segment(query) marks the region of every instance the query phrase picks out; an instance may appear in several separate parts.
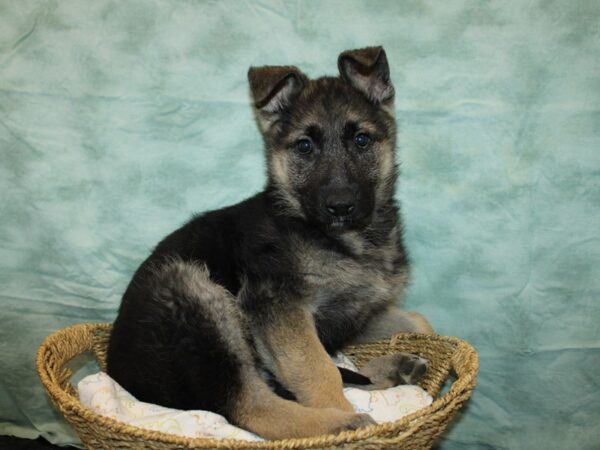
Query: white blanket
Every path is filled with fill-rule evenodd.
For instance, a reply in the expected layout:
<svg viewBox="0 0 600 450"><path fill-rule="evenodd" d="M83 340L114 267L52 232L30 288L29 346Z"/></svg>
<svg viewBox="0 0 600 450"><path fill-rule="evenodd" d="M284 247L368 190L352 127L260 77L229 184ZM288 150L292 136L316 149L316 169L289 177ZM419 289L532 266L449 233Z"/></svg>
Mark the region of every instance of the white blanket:
<svg viewBox="0 0 600 450"><path fill-rule="evenodd" d="M248 440L263 440L259 436L229 424L225 418L212 412L198 410L194 411L176 410L138 401L105 373L99 372L83 379L77 384L81 403L97 413L128 424L151 430L191 437L226 438ZM370 414L377 423L396 420L430 404L432 400L431 396L418 386L398 386L384 390L366 391L355 388L344 388L344 394L358 412ZM350 361L342 355L338 355L334 360L338 366L356 370Z"/></svg>

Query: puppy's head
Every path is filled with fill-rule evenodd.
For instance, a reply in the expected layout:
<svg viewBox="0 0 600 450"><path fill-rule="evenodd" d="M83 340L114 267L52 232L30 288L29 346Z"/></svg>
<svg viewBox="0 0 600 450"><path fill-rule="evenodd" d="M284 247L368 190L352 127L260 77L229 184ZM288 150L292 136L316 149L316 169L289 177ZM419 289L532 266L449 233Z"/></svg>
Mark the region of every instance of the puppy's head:
<svg viewBox="0 0 600 450"><path fill-rule="evenodd" d="M370 223L377 208L390 200L393 195L396 176L395 151L396 126L393 114L394 89L391 83L386 55L381 46L343 52L338 59L340 77L327 77L311 80L294 66L251 67L248 74L257 120L264 139L267 155L269 187L284 207L287 214L301 217L331 232L362 229Z"/></svg>

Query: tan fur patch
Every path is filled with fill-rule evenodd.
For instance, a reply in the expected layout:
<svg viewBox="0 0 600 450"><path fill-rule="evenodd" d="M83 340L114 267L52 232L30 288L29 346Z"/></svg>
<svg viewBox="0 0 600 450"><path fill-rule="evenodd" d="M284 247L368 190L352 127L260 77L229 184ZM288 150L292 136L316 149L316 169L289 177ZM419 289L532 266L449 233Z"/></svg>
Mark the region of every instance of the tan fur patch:
<svg viewBox="0 0 600 450"><path fill-rule="evenodd" d="M387 141L382 141L380 148L378 166L376 176L378 183L376 193L376 201L381 202L388 196L394 194L393 190L395 179L394 181L395 169L395 150L391 142Z"/></svg>
<svg viewBox="0 0 600 450"><path fill-rule="evenodd" d="M280 206L284 207L290 215L303 218L304 216L300 202L293 194L293 188L290 176L288 156L285 151L273 151L268 161L270 177L277 189L277 197L280 202Z"/></svg>
<svg viewBox="0 0 600 450"><path fill-rule="evenodd" d="M271 176L272 180L276 182L280 186L284 189L291 190L291 185L289 173L289 166L288 157L285 151L274 151L271 156L269 160L269 164Z"/></svg>
<svg viewBox="0 0 600 450"><path fill-rule="evenodd" d="M352 407L342 394L343 385L340 374L319 340L311 313L303 308L298 307L287 311L275 319L269 326L262 339L275 364L276 375L283 383L296 397L301 404L312 407L325 408L332 407L347 411L353 411Z"/></svg>
<svg viewBox="0 0 600 450"><path fill-rule="evenodd" d="M237 404L233 419L236 424L257 434L268 439L297 438L327 434L334 434L344 430L357 428L374 424L373 420L366 414L358 414L331 408L324 409L307 407L295 402L283 399L272 392L264 382L256 376L247 378Z"/></svg>

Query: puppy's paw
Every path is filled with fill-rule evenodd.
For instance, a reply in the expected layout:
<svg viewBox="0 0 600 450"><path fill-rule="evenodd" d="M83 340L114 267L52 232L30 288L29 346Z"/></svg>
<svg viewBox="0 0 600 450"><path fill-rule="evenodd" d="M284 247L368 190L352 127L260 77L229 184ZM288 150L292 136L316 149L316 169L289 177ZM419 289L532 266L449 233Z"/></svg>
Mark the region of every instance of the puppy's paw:
<svg viewBox="0 0 600 450"><path fill-rule="evenodd" d="M374 420L370 415L362 413L358 414L348 414L348 417L337 427L332 430L331 434L336 434L343 431L354 430L364 427L366 427L377 424Z"/></svg>
<svg viewBox="0 0 600 450"><path fill-rule="evenodd" d="M384 389L400 385L415 384L424 376L427 370L428 364L427 360L416 355L405 353L398 353L396 354L383 356L370 361L360 372L369 378L372 383L371 389Z"/></svg>
<svg viewBox="0 0 600 450"><path fill-rule="evenodd" d="M396 356L396 360L398 364L398 369L396 373L397 384L409 384L413 385L423 378L426 373L428 366L428 362L427 360L416 355L404 353L391 356Z"/></svg>

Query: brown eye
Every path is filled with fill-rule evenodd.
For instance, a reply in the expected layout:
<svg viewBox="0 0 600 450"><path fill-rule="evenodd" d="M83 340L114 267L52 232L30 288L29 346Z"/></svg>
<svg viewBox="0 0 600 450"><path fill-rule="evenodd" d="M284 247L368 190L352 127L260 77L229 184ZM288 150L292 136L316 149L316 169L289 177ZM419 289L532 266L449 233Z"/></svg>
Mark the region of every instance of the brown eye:
<svg viewBox="0 0 600 450"><path fill-rule="evenodd" d="M307 154L311 153L313 149L313 145L311 141L308 139L300 139L296 144L296 148L299 154Z"/></svg>
<svg viewBox="0 0 600 450"><path fill-rule="evenodd" d="M369 143L370 143L371 139L366 133L358 133L354 138L354 140L357 146L361 148L366 148Z"/></svg>

